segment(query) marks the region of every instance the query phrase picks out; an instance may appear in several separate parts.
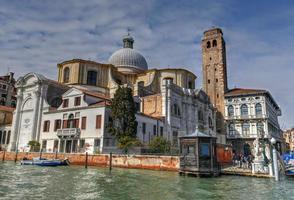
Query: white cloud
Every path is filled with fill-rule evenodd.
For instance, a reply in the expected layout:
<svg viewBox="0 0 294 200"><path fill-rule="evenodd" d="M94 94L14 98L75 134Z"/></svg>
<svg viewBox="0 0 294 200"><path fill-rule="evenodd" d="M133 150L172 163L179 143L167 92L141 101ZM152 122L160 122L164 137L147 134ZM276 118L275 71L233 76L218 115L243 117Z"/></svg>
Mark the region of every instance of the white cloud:
<svg viewBox="0 0 294 200"><path fill-rule="evenodd" d="M56 64L65 60L75 58L91 59L101 62L107 62L109 55L121 46L121 38L126 32L126 28L130 27L135 40L135 47L146 57L150 67L184 67L193 72L199 77L197 83L199 88L201 84L201 51L200 44L203 31L214 25L222 27L227 44L228 69L230 86L264 88L269 90L282 108L284 115L281 124L288 127L293 125L294 118L294 111L292 105L294 101L293 86L286 80L290 80L294 74L292 65L294 44L291 33L294 29L293 25L287 24L279 24L279 28L272 30L270 24L277 21L286 21L290 18L294 18L291 6L285 7L283 13L274 10L270 13L258 12L251 16L240 16L242 11L239 4L232 1L221 1L217 2L203 1L157 1L153 0L139 1L131 0L127 1L89 0L85 1L73 0L58 1L60 0L40 1L29 0L19 1L6 1L0 2L0 74L7 73L7 66L19 76L32 71L43 74L55 80L57 73Z"/></svg>

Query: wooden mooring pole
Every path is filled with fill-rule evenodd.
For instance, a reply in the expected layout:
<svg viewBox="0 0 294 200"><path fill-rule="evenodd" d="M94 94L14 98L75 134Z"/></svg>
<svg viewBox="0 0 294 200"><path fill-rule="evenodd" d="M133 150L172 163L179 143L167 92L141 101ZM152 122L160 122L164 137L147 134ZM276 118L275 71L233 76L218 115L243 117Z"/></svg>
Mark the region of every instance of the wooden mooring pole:
<svg viewBox="0 0 294 200"><path fill-rule="evenodd" d="M40 152L40 157L39 155L40 161L42 157L42 153L43 149L41 149Z"/></svg>
<svg viewBox="0 0 294 200"><path fill-rule="evenodd" d="M4 148L2 161L4 162L5 158L5 154L6 152Z"/></svg>
<svg viewBox="0 0 294 200"><path fill-rule="evenodd" d="M109 165L109 169L111 172L112 168L112 152L110 152L110 156Z"/></svg>
<svg viewBox="0 0 294 200"><path fill-rule="evenodd" d="M15 164L17 162L18 150L16 150L15 158L14 162L15 160Z"/></svg>
<svg viewBox="0 0 294 200"><path fill-rule="evenodd" d="M88 152L86 152L85 165L86 170L88 166Z"/></svg>

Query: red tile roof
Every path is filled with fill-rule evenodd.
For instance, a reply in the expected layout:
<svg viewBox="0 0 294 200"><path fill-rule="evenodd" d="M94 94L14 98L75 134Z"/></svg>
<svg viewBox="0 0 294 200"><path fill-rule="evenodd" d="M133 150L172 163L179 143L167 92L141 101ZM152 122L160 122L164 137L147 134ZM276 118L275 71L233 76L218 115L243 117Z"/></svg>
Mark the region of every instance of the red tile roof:
<svg viewBox="0 0 294 200"><path fill-rule="evenodd" d="M7 106L4 106L0 105L0 113L1 111L8 112L12 112L16 109L15 108Z"/></svg>

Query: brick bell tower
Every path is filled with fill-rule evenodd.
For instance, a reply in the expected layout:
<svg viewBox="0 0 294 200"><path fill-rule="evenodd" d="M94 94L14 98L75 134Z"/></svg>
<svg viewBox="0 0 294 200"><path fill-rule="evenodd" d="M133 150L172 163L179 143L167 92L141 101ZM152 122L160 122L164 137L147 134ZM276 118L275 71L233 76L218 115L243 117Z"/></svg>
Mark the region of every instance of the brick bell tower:
<svg viewBox="0 0 294 200"><path fill-rule="evenodd" d="M225 42L223 38L223 34L221 28L213 28L204 32L204 36L202 40L202 61L203 83L203 88L204 90L210 98L210 100L214 105L217 109L216 120L216 129L218 134L222 134L223 139L219 139L224 141L220 141L220 143L225 143L225 136L226 132L224 118L225 109L224 106L224 96L227 90L228 90L227 85L227 80L226 57L226 53Z"/></svg>

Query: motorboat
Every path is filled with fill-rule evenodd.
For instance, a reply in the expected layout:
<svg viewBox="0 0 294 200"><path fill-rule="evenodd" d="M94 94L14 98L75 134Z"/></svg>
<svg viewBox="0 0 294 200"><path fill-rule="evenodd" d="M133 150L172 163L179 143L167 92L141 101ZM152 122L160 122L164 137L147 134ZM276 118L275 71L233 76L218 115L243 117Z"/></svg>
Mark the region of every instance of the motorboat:
<svg viewBox="0 0 294 200"><path fill-rule="evenodd" d="M294 153L293 151L288 153L287 153L283 155L283 159L285 164L285 175L288 176L293 176L294 178Z"/></svg>
<svg viewBox="0 0 294 200"><path fill-rule="evenodd" d="M34 158L31 160L29 160L25 159L21 160L21 165L28 165L45 166L65 166L70 164L68 163L70 163L68 159L61 160L59 159L49 159L51 160L44 158L43 158L37 157L39 158Z"/></svg>

